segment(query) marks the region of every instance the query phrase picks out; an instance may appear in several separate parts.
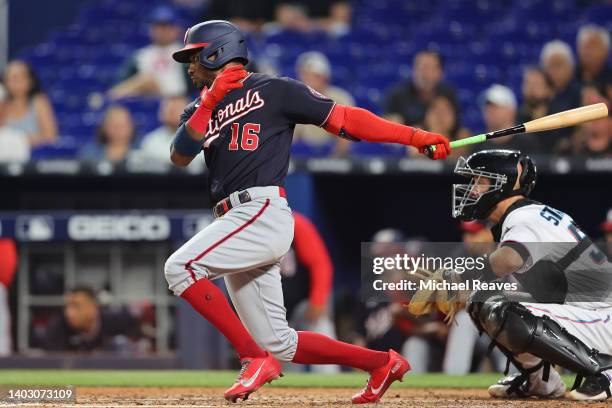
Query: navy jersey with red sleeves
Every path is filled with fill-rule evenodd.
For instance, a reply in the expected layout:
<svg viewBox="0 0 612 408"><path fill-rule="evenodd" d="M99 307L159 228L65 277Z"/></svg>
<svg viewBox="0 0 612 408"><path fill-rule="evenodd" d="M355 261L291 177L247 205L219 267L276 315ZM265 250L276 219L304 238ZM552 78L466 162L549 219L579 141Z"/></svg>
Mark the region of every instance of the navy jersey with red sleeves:
<svg viewBox="0 0 612 408"><path fill-rule="evenodd" d="M236 191L258 186L282 186L288 170L293 133L295 124L312 124L320 126L324 124L332 110L334 102L302 83L289 78L279 78L257 73L251 73L245 78L243 87L232 91L214 108L204 141L204 152L206 164L209 170L209 191L213 204ZM180 122L185 123L191 116L199 104L199 97L185 109Z"/></svg>

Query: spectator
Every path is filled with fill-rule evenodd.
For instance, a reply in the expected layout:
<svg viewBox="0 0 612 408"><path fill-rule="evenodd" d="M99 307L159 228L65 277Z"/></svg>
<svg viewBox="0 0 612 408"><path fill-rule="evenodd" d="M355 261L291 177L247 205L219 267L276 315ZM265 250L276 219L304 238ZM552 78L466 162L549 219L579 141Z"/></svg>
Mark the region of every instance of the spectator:
<svg viewBox="0 0 612 408"><path fill-rule="evenodd" d="M231 20L235 24L239 26L242 31L250 33L258 30L265 21L270 21L274 19L275 7L276 0L259 0L255 2L251 0L225 0L223 1L212 1L202 17L202 21L213 19Z"/></svg>
<svg viewBox="0 0 612 408"><path fill-rule="evenodd" d="M11 326L10 313L8 301L8 290L16 272L18 259L16 246L13 240L7 239L0 239L0 356L5 356L11 354Z"/></svg>
<svg viewBox="0 0 612 408"><path fill-rule="evenodd" d="M462 139L469 136L469 130L461 126L457 107L447 95L438 95L433 98L426 112L423 125L426 130L447 136L452 140ZM464 154L468 151L467 147L453 149L451 156L455 158Z"/></svg>
<svg viewBox="0 0 612 408"><path fill-rule="evenodd" d="M612 157L612 116L585 123L579 126L577 131L572 138L572 153L579 154L590 157L603 158ZM594 86L589 86L584 88L582 93L583 97L582 104L586 105L604 102L609 104L605 97L602 96Z"/></svg>
<svg viewBox="0 0 612 408"><path fill-rule="evenodd" d="M27 135L22 131L14 129L5 125L5 118L7 102L6 100L7 96L4 89L0 84L0 162L27 162L30 157L30 146Z"/></svg>
<svg viewBox="0 0 612 408"><path fill-rule="evenodd" d="M454 88L443 81L444 73L443 60L441 55L432 51L420 51L414 58L412 79L393 88L388 96L385 108L386 117L390 120L412 126L422 126L427 108L432 99L437 95L444 95L456 105L456 97Z"/></svg>
<svg viewBox="0 0 612 408"><path fill-rule="evenodd" d="M317 92L330 98L339 104L349 106L354 106L354 101L351 95L346 91L330 84L331 74L331 67L329 61L325 55L319 52L314 51L301 54L297 59L296 68L300 80ZM345 139L334 136L329 133L322 128L312 125L303 125L299 124L295 126L294 137L295 141L301 140L311 145L320 146L332 142L336 144L333 153L336 156L347 156L351 142Z"/></svg>
<svg viewBox="0 0 612 408"><path fill-rule="evenodd" d="M498 130L514 126L515 122L517 107L516 97L511 89L505 86L499 84L495 84L486 89L482 96L482 110L487 132ZM526 153L534 153L539 151L538 146L538 142L532 138L527 138L512 135L504 137L493 139L478 145L478 150L489 149L516 149Z"/></svg>
<svg viewBox="0 0 612 408"><path fill-rule="evenodd" d="M536 119L548 115L548 105L553 96L553 86L551 80L541 68L537 67L529 67L524 71L522 85L523 103L519 110L516 122L522 123Z"/></svg>
<svg viewBox="0 0 612 408"><path fill-rule="evenodd" d="M546 73L540 67L529 67L524 71L522 85L523 103L517 114L516 123L523 123L545 116L549 114L549 104L553 96L553 87L552 82ZM539 145L539 151L549 153L557 152L561 149L562 139L555 137L548 132L533 135L533 138L537 138Z"/></svg>
<svg viewBox="0 0 612 408"><path fill-rule="evenodd" d="M172 53L183 46L178 42L182 33L176 12L171 7L165 6L155 7L150 16L150 25L149 32L152 44L138 50L129 60L125 62L120 74L120 82L109 91L109 96L113 99L134 96L165 96L186 95L190 90L190 81L185 68L172 60Z"/></svg>
<svg viewBox="0 0 612 408"><path fill-rule="evenodd" d="M579 107L581 102L580 87L578 83L574 78L575 61L570 46L560 40L557 40L546 43L543 48L540 55L540 63L546 73L551 79L553 86L553 97L549 105L549 111L551 114L574 108ZM547 136L548 141L557 138L556 143L567 143L563 140L570 137L576 128L564 128L551 131Z"/></svg>
<svg viewBox="0 0 612 408"><path fill-rule="evenodd" d="M610 35L608 31L596 25L587 25L580 28L577 37L577 47L579 63L576 72L576 79L584 85L593 85L604 95L612 100L612 68L607 64L610 48Z"/></svg>
<svg viewBox="0 0 612 408"><path fill-rule="evenodd" d="M336 37L344 35L350 32L351 28L352 7L349 1L337 1L332 3L329 9L329 16L323 23L324 26L328 34L333 37Z"/></svg>
<svg viewBox="0 0 612 408"><path fill-rule="evenodd" d="M290 2L286 3L281 3L276 6L275 13L275 22L266 24L262 27L267 34L273 34L280 31L285 30L307 33L312 31L315 27L308 14L308 10L303 4L296 2Z"/></svg>
<svg viewBox="0 0 612 408"><path fill-rule="evenodd" d="M57 140L57 125L55 115L51 103L42 90L38 79L29 64L19 60L14 60L7 65L3 78L3 82L7 94L3 120L4 126L18 131L25 135L30 146L52 143Z"/></svg>
<svg viewBox="0 0 612 408"><path fill-rule="evenodd" d="M180 123L180 116L183 112L184 108L187 103L187 98L180 96L166 98L161 102L158 115L158 119L161 124L161 126L144 136L140 148L139 153L146 158L165 162L169 162L170 145L176 131Z"/></svg>
<svg viewBox="0 0 612 408"><path fill-rule="evenodd" d="M79 152L79 157L83 160L97 161L102 160L107 160L111 162L119 162L126 159L133 145L135 137L135 127L130 112L126 108L119 105L112 105L105 112L102 123L97 132L96 141L87 145Z"/></svg>
<svg viewBox="0 0 612 408"><path fill-rule="evenodd" d="M103 351L125 351L126 344L129 348L130 343L124 341L126 337L134 339L141 335L138 320L123 309L116 311L112 311L101 308L92 289L83 285L72 289L66 293L63 313L50 322L45 333L44 348L49 351L78 351L82 352Z"/></svg>
<svg viewBox="0 0 612 408"><path fill-rule="evenodd" d="M281 261L281 271L284 299L287 315L292 326L297 330L305 330L317 332L336 339L336 331L332 321L331 298L333 275L333 266L325 244L316 228L308 218L294 210L295 230L294 240L290 250ZM312 365L311 371L321 373L334 373L339 372L339 367L332 365Z"/></svg>

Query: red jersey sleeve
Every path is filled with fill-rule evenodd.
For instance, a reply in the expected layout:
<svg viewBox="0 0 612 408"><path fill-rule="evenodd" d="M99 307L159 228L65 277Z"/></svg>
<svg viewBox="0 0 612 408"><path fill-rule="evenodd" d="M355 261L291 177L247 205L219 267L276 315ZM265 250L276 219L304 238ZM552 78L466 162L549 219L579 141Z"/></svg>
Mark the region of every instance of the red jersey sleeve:
<svg viewBox="0 0 612 408"><path fill-rule="evenodd" d="M17 266L17 250L14 241L7 239L0 239L0 283L7 287L10 285L14 276Z"/></svg>

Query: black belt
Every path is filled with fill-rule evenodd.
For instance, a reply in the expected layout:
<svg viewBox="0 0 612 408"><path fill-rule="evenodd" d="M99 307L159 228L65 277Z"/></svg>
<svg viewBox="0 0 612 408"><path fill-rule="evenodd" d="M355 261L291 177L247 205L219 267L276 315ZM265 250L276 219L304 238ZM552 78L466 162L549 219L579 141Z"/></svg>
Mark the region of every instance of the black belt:
<svg viewBox="0 0 612 408"><path fill-rule="evenodd" d="M233 208L232 202L229 197L227 197L216 204L213 208L213 213L216 218L221 217ZM237 197L240 204L243 204L252 201L249 192L245 190L238 193Z"/></svg>

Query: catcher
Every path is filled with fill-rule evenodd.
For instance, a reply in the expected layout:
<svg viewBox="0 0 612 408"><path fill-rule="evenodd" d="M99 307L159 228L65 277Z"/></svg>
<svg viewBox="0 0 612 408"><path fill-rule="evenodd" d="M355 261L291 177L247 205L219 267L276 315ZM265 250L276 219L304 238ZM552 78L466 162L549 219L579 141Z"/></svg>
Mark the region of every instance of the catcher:
<svg viewBox="0 0 612 408"><path fill-rule="evenodd" d="M452 271L422 273L421 278L439 281L464 282L475 280L490 282L509 279L520 284L523 293L484 290L471 292L468 299L465 294L444 290L418 291L409 305L410 312L419 315L439 308L451 320L458 309L465 306L477 328L491 338L493 346L498 347L520 371L502 379L487 389L492 397L507 398L559 398L565 394L566 387L557 371L549 369L552 363L575 372L577 377L569 397L576 400L604 400L611 397L612 361L612 304L610 293L612 285L611 263L568 214L527 198L536 183L536 167L530 158L517 151L503 150L485 150L473 154L466 160L460 157L454 173L471 179L468 184L454 184L453 189L453 217L463 220L487 220L495 225L491 231L499 245L487 258L484 269L467 270L462 274Z"/></svg>

